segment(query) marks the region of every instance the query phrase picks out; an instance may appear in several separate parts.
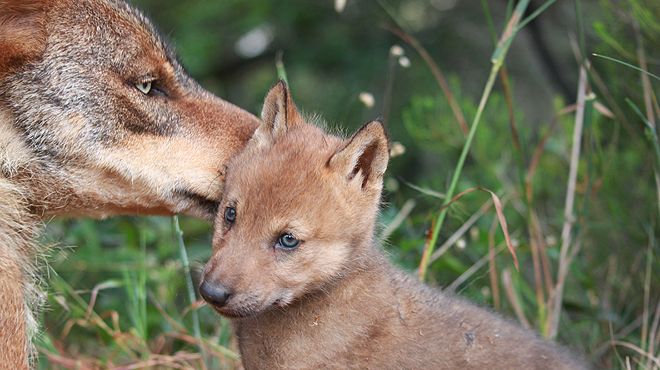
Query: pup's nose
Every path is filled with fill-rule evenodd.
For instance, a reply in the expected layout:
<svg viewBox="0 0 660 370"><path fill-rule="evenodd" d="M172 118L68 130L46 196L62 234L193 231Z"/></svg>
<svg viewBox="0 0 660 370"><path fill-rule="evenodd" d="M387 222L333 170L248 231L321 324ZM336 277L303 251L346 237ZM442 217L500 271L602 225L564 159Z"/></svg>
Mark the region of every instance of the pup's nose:
<svg viewBox="0 0 660 370"><path fill-rule="evenodd" d="M213 284L206 281L203 281L199 289L200 294L204 300L214 305L219 307L224 306L231 294L228 288L220 284Z"/></svg>

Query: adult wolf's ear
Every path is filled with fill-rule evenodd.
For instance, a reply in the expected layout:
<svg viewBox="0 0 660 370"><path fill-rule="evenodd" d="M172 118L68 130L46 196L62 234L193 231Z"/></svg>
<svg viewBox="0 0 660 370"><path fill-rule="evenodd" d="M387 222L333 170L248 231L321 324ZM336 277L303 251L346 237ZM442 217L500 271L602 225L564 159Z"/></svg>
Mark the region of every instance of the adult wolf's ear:
<svg viewBox="0 0 660 370"><path fill-rule="evenodd" d="M287 130L296 125L300 124L301 120L300 114L297 109L293 101L289 90L285 82L280 79L269 91L265 99L261 115L262 122L255 132L253 141L254 140L261 144L265 144L272 143L278 137L284 134Z"/></svg>
<svg viewBox="0 0 660 370"><path fill-rule="evenodd" d="M382 123L378 121L373 121L366 124L352 136L346 145L343 147L331 157L328 164L333 170L338 172L344 176L350 181L360 181L361 188L365 190L376 190L380 191L382 187L382 179L383 175L386 170L389 158L388 141L386 133Z"/></svg>
<svg viewBox="0 0 660 370"><path fill-rule="evenodd" d="M46 46L47 36L45 24L46 20L46 12L52 1L46 0L0 0L0 78L13 69L42 56Z"/></svg>

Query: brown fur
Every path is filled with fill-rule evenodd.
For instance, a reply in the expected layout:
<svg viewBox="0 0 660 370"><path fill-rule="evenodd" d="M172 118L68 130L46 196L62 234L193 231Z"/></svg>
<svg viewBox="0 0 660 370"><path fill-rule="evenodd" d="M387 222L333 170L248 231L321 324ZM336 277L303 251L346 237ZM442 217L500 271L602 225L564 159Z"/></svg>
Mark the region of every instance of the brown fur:
<svg viewBox="0 0 660 370"><path fill-rule="evenodd" d="M164 43L144 16L121 0L0 0L0 344L0 368L28 368L29 338L35 327L32 312L42 299L36 284L36 261L45 253L33 243L40 222L45 218L58 215L103 217L120 214L161 214L184 213L209 218L214 215L221 195L226 161L244 146L258 124L256 117L210 94L189 77L178 63L172 50ZM152 90L139 91L137 85L152 81Z"/></svg>
<svg viewBox="0 0 660 370"><path fill-rule="evenodd" d="M235 222L226 221L222 210L216 220L213 254L205 269L200 291L218 312L233 319L244 366L248 369L317 369L321 368L420 369L578 369L587 367L561 349L495 314L463 300L427 287L392 266L375 242L373 235L388 155L388 142L380 122L370 122L348 140L332 136L300 119L284 85L280 83L271 90L264 105L263 122L244 151L230 162L221 208L233 207L236 211ZM288 232L301 242L296 248L286 250L278 237Z"/></svg>

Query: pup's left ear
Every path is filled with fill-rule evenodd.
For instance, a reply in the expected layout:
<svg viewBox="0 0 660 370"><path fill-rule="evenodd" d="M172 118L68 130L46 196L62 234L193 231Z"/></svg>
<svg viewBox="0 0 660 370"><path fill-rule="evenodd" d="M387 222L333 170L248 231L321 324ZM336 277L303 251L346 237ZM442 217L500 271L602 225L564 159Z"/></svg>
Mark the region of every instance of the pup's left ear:
<svg viewBox="0 0 660 370"><path fill-rule="evenodd" d="M265 99L261 115L262 122L255 132L254 136L254 140L261 144L272 143L278 137L284 134L287 130L301 122L301 117L291 97L290 91L284 81L280 79L269 91Z"/></svg>
<svg viewBox="0 0 660 370"><path fill-rule="evenodd" d="M382 123L378 121L373 121L366 124L354 134L347 144L334 154L330 159L328 164L330 168L344 176L349 182L354 181L359 181L363 190L375 190L380 191L382 188L382 177L386 170L389 158L388 141L386 133Z"/></svg>

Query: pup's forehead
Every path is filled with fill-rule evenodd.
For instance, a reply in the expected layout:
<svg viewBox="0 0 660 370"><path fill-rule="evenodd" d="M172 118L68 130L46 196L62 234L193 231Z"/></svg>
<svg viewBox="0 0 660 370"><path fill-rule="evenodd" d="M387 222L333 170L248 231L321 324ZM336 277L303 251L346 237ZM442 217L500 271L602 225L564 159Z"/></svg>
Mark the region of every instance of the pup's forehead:
<svg viewBox="0 0 660 370"><path fill-rule="evenodd" d="M232 197L249 198L253 204L256 199L262 199L261 206L267 204L273 208L303 198L316 196L327 190L329 177L327 171L327 162L341 144L342 139L326 134L316 127L304 126L292 130L271 145L257 150L247 150L233 160L228 169L227 186L227 196Z"/></svg>

